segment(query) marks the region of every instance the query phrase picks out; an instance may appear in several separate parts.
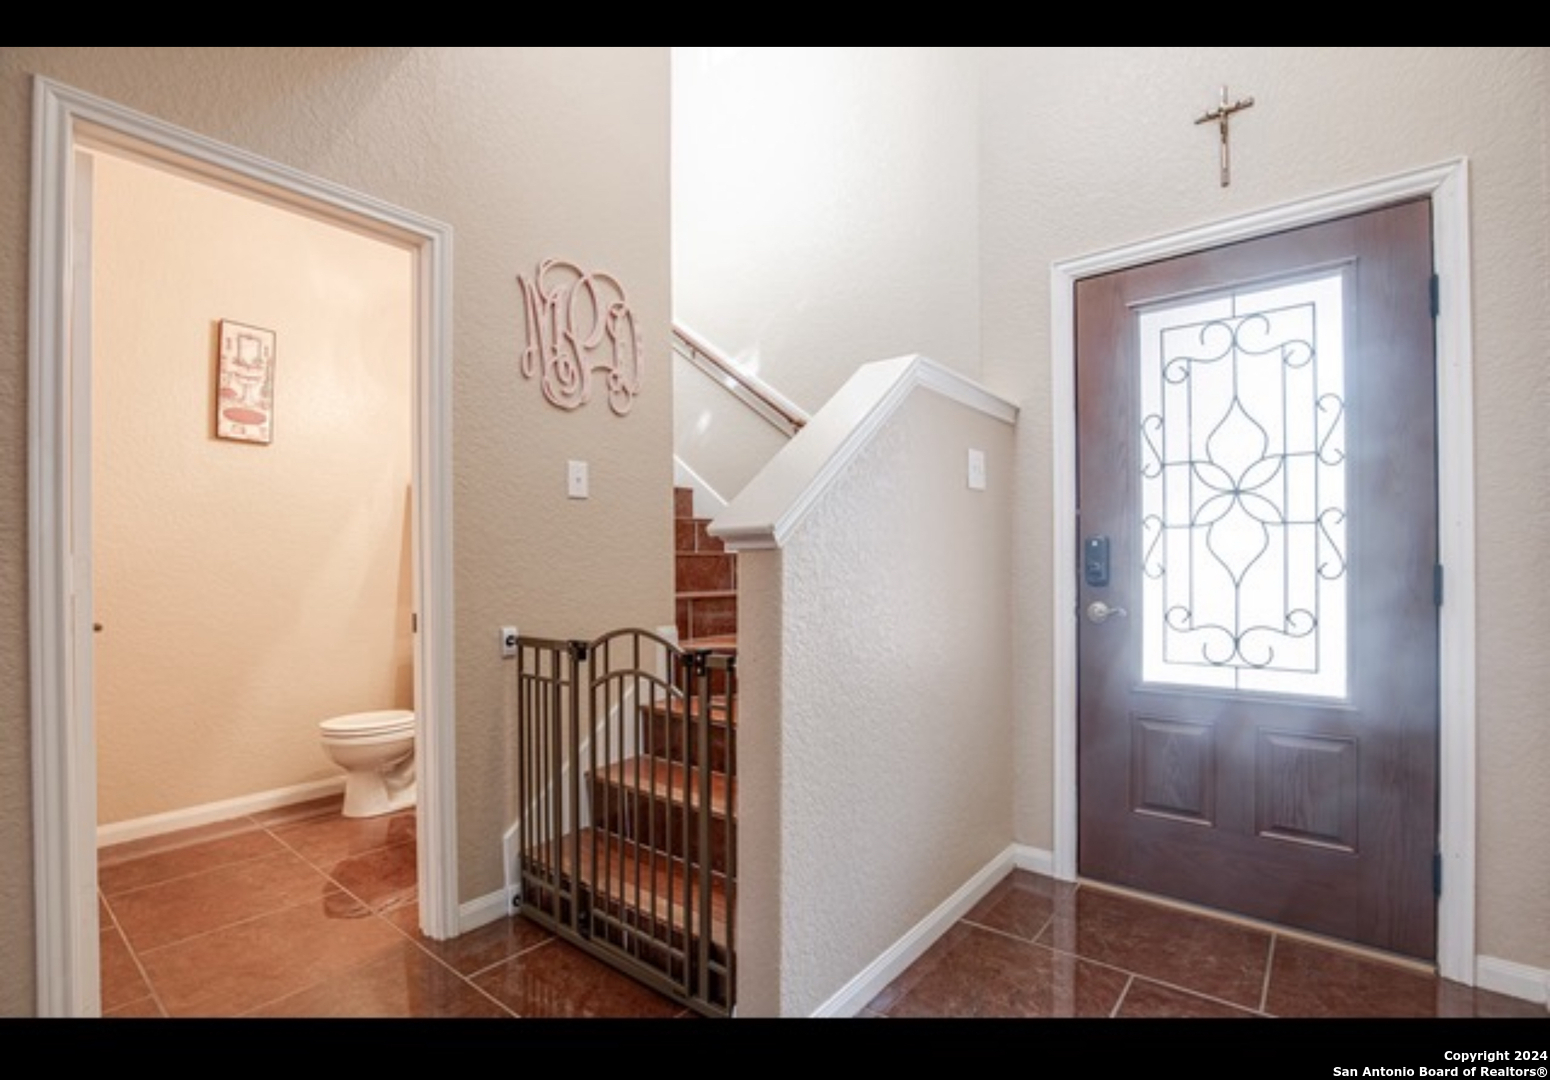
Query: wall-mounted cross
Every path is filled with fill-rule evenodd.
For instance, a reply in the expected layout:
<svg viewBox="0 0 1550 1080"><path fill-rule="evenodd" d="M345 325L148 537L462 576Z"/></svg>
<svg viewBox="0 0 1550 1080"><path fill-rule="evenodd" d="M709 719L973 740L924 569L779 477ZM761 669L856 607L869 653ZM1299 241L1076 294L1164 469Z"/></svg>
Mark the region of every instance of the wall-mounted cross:
<svg viewBox="0 0 1550 1080"><path fill-rule="evenodd" d="M1225 187L1230 184L1230 168L1229 129L1230 117L1235 113L1253 106L1254 100L1251 96L1229 104L1227 87L1223 85L1220 92L1220 102L1217 108L1198 117L1195 122L1197 125L1210 122L1217 122L1219 129L1220 164L1220 186Z"/></svg>

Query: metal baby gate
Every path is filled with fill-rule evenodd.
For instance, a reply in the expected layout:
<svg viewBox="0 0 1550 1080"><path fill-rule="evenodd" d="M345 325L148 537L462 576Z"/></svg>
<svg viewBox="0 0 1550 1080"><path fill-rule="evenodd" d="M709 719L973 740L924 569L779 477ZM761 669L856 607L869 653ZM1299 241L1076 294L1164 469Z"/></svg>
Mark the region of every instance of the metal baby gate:
<svg viewBox="0 0 1550 1080"><path fill-rule="evenodd" d="M734 1006L736 675L735 655L704 650L686 650L646 630L624 629L588 642L521 638L518 645L517 747L519 816L515 832L516 910L644 983L706 1015L731 1015Z"/></svg>

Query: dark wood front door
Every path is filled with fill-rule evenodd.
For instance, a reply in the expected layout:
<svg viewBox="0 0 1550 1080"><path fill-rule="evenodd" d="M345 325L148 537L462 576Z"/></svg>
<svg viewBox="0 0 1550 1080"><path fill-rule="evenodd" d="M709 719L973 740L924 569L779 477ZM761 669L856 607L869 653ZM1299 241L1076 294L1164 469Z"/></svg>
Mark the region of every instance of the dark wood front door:
<svg viewBox="0 0 1550 1080"><path fill-rule="evenodd" d="M1079 873L1083 876L1430 960L1435 953L1438 724L1437 500L1430 204L1419 200L1083 280L1076 286L1079 537Z"/></svg>

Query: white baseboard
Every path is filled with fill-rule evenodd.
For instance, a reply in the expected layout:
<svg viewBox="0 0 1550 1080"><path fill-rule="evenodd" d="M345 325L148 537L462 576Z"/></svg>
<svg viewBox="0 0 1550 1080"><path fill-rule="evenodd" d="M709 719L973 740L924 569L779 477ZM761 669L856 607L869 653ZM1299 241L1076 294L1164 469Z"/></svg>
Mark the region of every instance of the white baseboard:
<svg viewBox="0 0 1550 1080"><path fill-rule="evenodd" d="M504 888L462 904L459 908L458 934L466 933L510 915L511 911Z"/></svg>
<svg viewBox="0 0 1550 1080"><path fill-rule="evenodd" d="M1013 845L1012 849L1016 868L1051 878L1055 878L1054 868L1055 860L1051 851L1029 847L1025 845Z"/></svg>
<svg viewBox="0 0 1550 1080"><path fill-rule="evenodd" d="M1492 957L1479 956L1476 963L1476 979L1477 987L1545 1006L1550 1013L1550 971Z"/></svg>
<svg viewBox="0 0 1550 1080"><path fill-rule="evenodd" d="M810 1014L815 1018L853 1017L912 964L1011 871L1018 868L1034 869L1042 863L1052 862L1049 856L1018 845L1011 845L976 874L834 995Z"/></svg>
<svg viewBox="0 0 1550 1080"><path fill-rule="evenodd" d="M344 789L344 777L323 780L135 819L99 826L97 830L97 847L103 848L127 841L160 835L202 825L209 824L342 793Z"/></svg>

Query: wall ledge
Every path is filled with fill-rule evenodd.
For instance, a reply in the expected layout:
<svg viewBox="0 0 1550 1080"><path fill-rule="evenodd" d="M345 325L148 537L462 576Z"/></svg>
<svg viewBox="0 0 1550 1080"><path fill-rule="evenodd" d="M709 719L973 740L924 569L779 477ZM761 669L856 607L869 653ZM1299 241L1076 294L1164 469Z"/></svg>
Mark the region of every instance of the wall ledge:
<svg viewBox="0 0 1550 1080"><path fill-rule="evenodd" d="M765 466L709 527L709 532L734 551L781 548L798 529L804 519L850 462L865 448L916 389L929 390L1009 425L1015 425L1019 407L971 380L917 353L863 365L776 456Z"/></svg>

